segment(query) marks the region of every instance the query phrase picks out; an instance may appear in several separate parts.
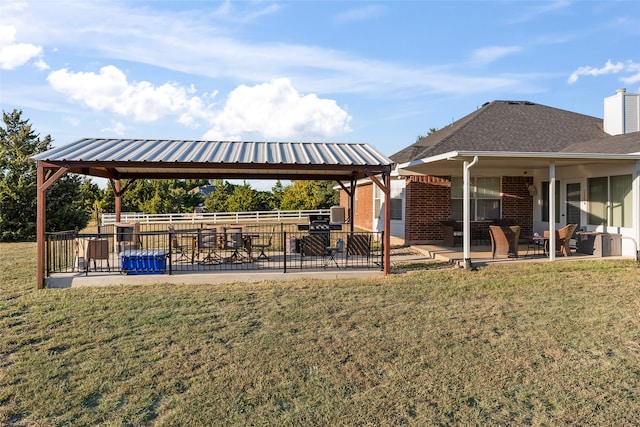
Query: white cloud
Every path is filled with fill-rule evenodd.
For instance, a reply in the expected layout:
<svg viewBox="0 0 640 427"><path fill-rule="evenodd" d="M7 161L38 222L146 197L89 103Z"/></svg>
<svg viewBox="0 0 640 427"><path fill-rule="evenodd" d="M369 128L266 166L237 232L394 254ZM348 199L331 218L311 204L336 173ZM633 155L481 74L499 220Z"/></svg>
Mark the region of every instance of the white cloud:
<svg viewBox="0 0 640 427"><path fill-rule="evenodd" d="M205 134L205 139L236 139L229 135L248 134L258 134L266 138L288 139L293 138L322 138L351 131L349 124L351 118L334 100L318 98L315 94L303 95L293 88L289 79L279 78L267 83L256 85L252 87L241 85L231 92L223 109L212 122L213 128Z"/></svg>
<svg viewBox="0 0 640 427"><path fill-rule="evenodd" d="M111 132L119 136L123 136L128 128L126 125L120 122L114 121L113 123L112 121L112 126L107 128L101 129L101 132Z"/></svg>
<svg viewBox="0 0 640 427"><path fill-rule="evenodd" d="M108 111L123 116L132 116L136 121L151 122L173 115L178 123L191 128L198 128L204 120L211 128L206 135L206 139L241 139L240 135L254 134L267 138L322 138L351 131L349 124L351 117L333 100L320 98L314 94L303 95L293 88L289 79L283 78L250 87L242 85L230 92L223 108L216 110L214 100L218 92L196 96L196 89L193 85L186 88L171 82L156 86L149 82L128 82L125 74L115 66L110 65L101 68L99 72L72 72L62 69L51 72L47 79L53 89L96 111ZM114 126L106 130L120 134L126 128Z"/></svg>
<svg viewBox="0 0 640 427"><path fill-rule="evenodd" d="M188 96L195 91L194 87L185 88L170 82L157 87L146 81L129 83L125 74L115 66L104 66L98 74L91 72L82 72L74 73L64 69L57 70L50 73L47 79L53 89L68 96L73 100L81 103L97 111L110 111L123 116L132 116L138 121L156 121L170 114L189 114L195 105L201 110L206 108L198 97ZM196 116L202 116L201 112L195 111Z"/></svg>
<svg viewBox="0 0 640 427"><path fill-rule="evenodd" d="M474 51L472 56L474 61L480 62L484 64L492 62L504 57L522 50L522 48L518 46L493 46L477 49Z"/></svg>
<svg viewBox="0 0 640 427"><path fill-rule="evenodd" d="M16 43L16 30L14 26L0 25L0 69L11 70L24 65L30 60L34 58L38 58L42 56L43 51L42 47L26 43ZM41 59L37 61L36 66L41 69L46 65Z"/></svg>
<svg viewBox="0 0 640 427"><path fill-rule="evenodd" d="M31 40L38 40L49 49L60 48L70 51L77 49L90 50L93 56L144 64L178 72L253 84L269 81L276 76L286 76L296 83L296 89L307 92L397 94L403 91L430 93L444 93L465 94L511 89L521 91L530 88L529 75L496 75L484 76L472 75L439 66L411 65L364 57L350 51L275 40L263 36L260 41L248 41L243 37L236 37L242 23L264 14L277 12L278 8L261 2L225 2L213 9L206 7L180 12L157 10L152 7L134 7L126 2L82 2L78 0L61 0L54 2L41 2L27 14L14 13L13 20L24 22L19 31L28 34ZM351 9L344 17L351 19L370 19L385 11L385 6L364 7ZM79 24L69 29L68 18L71 12Z"/></svg>
<svg viewBox="0 0 640 427"><path fill-rule="evenodd" d="M363 21L373 19L378 17L382 15L384 11L383 7L379 5L368 5L356 8L348 10L339 14L334 17L335 21L343 23L349 23L359 21Z"/></svg>
<svg viewBox="0 0 640 427"><path fill-rule="evenodd" d="M534 6L530 8L527 12L518 18L511 20L511 24L516 24L525 22L530 21L537 18L550 13L565 9L571 6L572 2L568 0L557 0L552 2L533 2Z"/></svg>
<svg viewBox="0 0 640 427"><path fill-rule="evenodd" d="M637 64L630 60L622 62L613 63L609 58L603 67L598 68L590 66L586 66L580 67L573 72L568 79L568 83L571 84L576 83L580 76L597 76L609 74L616 74L624 72L627 73L638 73L640 70L640 64ZM631 84L640 81L640 74L629 77L623 77L619 80Z"/></svg>

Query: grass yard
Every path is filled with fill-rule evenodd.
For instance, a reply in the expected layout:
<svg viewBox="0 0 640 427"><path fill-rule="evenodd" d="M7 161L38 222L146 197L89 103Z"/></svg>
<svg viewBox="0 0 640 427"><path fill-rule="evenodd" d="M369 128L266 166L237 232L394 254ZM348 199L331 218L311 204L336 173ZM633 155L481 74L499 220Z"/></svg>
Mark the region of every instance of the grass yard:
<svg viewBox="0 0 640 427"><path fill-rule="evenodd" d="M373 425L636 425L640 416L640 267L633 261L579 261L551 263L510 263L469 271L447 268L413 271L380 279L356 281L319 281L253 284L125 286L39 291L35 289L35 243L0 244L0 424L20 426L90 425L125 426L225 425L332 426Z"/></svg>

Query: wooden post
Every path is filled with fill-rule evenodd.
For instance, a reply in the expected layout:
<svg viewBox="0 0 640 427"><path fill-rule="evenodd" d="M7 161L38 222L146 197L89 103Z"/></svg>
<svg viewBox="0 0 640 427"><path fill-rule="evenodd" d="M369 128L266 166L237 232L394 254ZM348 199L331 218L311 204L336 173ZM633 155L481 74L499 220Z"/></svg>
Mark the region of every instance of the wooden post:
<svg viewBox="0 0 640 427"><path fill-rule="evenodd" d="M385 205L384 214L384 276L388 275L390 271L390 254L391 250L390 243L390 215L391 211L390 202L390 186L391 188L390 181L390 172L384 173L384 186L385 200L384 207Z"/></svg>
<svg viewBox="0 0 640 427"><path fill-rule="evenodd" d="M41 161L37 161L37 216L36 227L37 249L37 289L43 289L45 284L44 273L45 263L46 235L45 237L46 215L46 188L44 187L45 177L44 167Z"/></svg>
<svg viewBox="0 0 640 427"><path fill-rule="evenodd" d="M121 186L121 181L117 178L114 183L115 205L115 214L116 216L115 220L118 224L121 220L121 193L122 195Z"/></svg>

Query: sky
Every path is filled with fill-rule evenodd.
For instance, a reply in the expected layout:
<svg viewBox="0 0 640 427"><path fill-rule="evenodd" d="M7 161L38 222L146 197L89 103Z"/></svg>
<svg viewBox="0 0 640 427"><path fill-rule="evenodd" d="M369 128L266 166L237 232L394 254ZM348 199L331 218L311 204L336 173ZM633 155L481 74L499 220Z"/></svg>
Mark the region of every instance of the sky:
<svg viewBox="0 0 640 427"><path fill-rule="evenodd" d="M0 0L0 108L6 113L18 108L40 136L51 135L54 147L85 138L207 139L212 140L342 142L368 143L389 157L432 129L440 129L492 100L524 100L602 118L603 99L623 87L630 93L640 93L640 1L293 1L81 0Z"/></svg>

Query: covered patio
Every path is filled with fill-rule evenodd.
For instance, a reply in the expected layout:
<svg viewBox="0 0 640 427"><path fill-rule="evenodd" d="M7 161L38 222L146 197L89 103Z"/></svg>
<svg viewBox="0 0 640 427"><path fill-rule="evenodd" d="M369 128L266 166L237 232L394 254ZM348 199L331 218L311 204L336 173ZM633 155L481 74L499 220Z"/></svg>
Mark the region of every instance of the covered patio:
<svg viewBox="0 0 640 427"><path fill-rule="evenodd" d="M65 173L74 173L107 179L115 194L116 222L121 220L121 198L133 181L140 179L272 179L301 180L335 180L350 196L350 207L352 207L354 195L350 190L358 179L369 178L379 187L385 196L383 213L385 230L389 230L389 197L391 161L367 144L337 143L251 142L160 140L104 139L87 138L34 156L38 170L37 214L37 288L44 288L51 259L47 244L46 219L46 189ZM390 267L390 234L383 232L379 238L380 266L384 274L388 274ZM171 231L147 234L148 240L158 239L152 246L169 250L169 266L173 264ZM326 257L340 266L335 258L339 248L326 247L320 255L323 269L327 267ZM356 234L352 222L339 229L345 239ZM114 244L119 243L116 232L115 242L104 243L109 257L119 251ZM235 247L235 254L245 246ZM282 246L286 235L280 235Z"/></svg>
<svg viewBox="0 0 640 427"><path fill-rule="evenodd" d="M398 175L453 176L462 176L463 186L462 192L463 212L460 248L433 249L432 253L457 253L449 256L469 269L474 264L486 262L492 257L483 255L483 251L472 247L473 234L470 213L470 198L472 177L490 177L496 175L525 178L529 186L525 191L533 204L531 212L530 234L524 237L530 238L535 234L548 236L546 244L550 247L556 247L557 232L564 224L575 223L583 225L575 231L610 233L621 235L622 253L630 254L638 259L640 236L640 210L637 203L640 198L640 155L622 153L618 154L612 145L611 152L606 154L589 152L556 152L454 151L397 165ZM611 169L631 174L633 182L630 192L632 199L636 201L632 207L629 231L620 227L596 226L588 223L589 201L585 184L590 176L606 175ZM568 189L560 188L559 182L563 185L578 185L574 200ZM550 250L546 259L554 262L558 254ZM562 213L556 221L543 220L544 213L547 218L558 218L558 211Z"/></svg>

